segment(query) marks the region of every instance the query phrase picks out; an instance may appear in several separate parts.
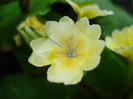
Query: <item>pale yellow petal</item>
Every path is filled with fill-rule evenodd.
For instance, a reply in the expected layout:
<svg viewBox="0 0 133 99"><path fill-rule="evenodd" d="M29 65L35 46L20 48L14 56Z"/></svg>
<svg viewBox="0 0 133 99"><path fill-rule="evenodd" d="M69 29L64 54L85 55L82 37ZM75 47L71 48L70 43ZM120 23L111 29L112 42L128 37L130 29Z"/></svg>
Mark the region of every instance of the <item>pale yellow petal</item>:
<svg viewBox="0 0 133 99"><path fill-rule="evenodd" d="M106 37L105 42L106 40L106 46L111 49L114 50L114 47L117 47L121 45L115 41L110 37Z"/></svg>
<svg viewBox="0 0 133 99"><path fill-rule="evenodd" d="M30 44L31 46L31 47L35 53L40 53L49 52L53 52L54 49L60 48L60 46L55 42L50 39L46 38L37 38L39 39L32 40Z"/></svg>
<svg viewBox="0 0 133 99"><path fill-rule="evenodd" d="M40 31L44 33L45 33L45 31L42 24L40 23L36 16L31 16L33 17L29 16L28 16L25 23L30 27L32 27L32 28Z"/></svg>
<svg viewBox="0 0 133 99"><path fill-rule="evenodd" d="M85 61L89 55L88 52L88 50L79 50L81 51L77 52L77 57L75 57L76 62L78 65L78 66L82 67L83 66Z"/></svg>
<svg viewBox="0 0 133 99"><path fill-rule="evenodd" d="M50 53L46 53L38 54L33 52L31 56L29 57L28 61L33 65L39 67L46 66L50 64L51 64L52 60L50 60L51 58L49 57L51 57Z"/></svg>
<svg viewBox="0 0 133 99"><path fill-rule="evenodd" d="M121 31L123 35L121 36L125 37L126 42L125 40L124 42L126 47L127 46L133 45L133 25L128 28L127 27L125 28ZM126 34L126 38L125 36Z"/></svg>
<svg viewBox="0 0 133 99"><path fill-rule="evenodd" d="M102 10L100 10L98 6L95 4L91 5L89 5L84 7L83 10L84 16L85 16L89 19L90 19L100 16L112 15L114 13L112 11Z"/></svg>
<svg viewBox="0 0 133 99"><path fill-rule="evenodd" d="M59 23L55 21L47 21L47 23L45 25L45 29L48 36L49 36L53 33L59 33Z"/></svg>
<svg viewBox="0 0 133 99"><path fill-rule="evenodd" d="M75 61L71 58L72 59L68 58L57 62L55 64L51 64L53 65L48 69L47 75L48 75L47 77L49 81L59 83L64 83L66 85L75 84L81 81L81 79L83 75L83 71L77 66L76 65Z"/></svg>
<svg viewBox="0 0 133 99"><path fill-rule="evenodd" d="M120 30L121 43L121 44L125 46L129 46L128 38L127 37L129 30L128 28L124 28L121 32Z"/></svg>
<svg viewBox="0 0 133 99"><path fill-rule="evenodd" d="M85 33L89 39L96 40L98 40L100 37L101 33L101 29L99 25L91 25L87 30Z"/></svg>
<svg viewBox="0 0 133 99"><path fill-rule="evenodd" d="M54 63L56 53L59 48L60 50L60 48L56 43L49 39L39 38L37 39L36 39L31 42L31 46L33 50L33 52L29 59L29 62L34 65L39 67L47 65L52 63L53 61ZM57 60L57 57L56 58Z"/></svg>
<svg viewBox="0 0 133 99"><path fill-rule="evenodd" d="M59 22L60 23L48 21L45 26L45 29L49 37L50 38L54 41L60 45L62 45L63 37L66 37L71 35L73 27L74 27L74 23L69 17L65 16L66 17L61 18Z"/></svg>
<svg viewBox="0 0 133 99"><path fill-rule="evenodd" d="M117 48L115 48L116 53L117 53L125 57L126 57L129 62L133 63L133 45L128 47L122 46L121 46Z"/></svg>
<svg viewBox="0 0 133 99"><path fill-rule="evenodd" d="M89 55L100 55L104 48L105 44L105 42L101 40L96 40L95 42L94 40L90 46L89 51Z"/></svg>
<svg viewBox="0 0 133 99"><path fill-rule="evenodd" d="M119 30L114 30L112 33L112 37L115 42L118 42L116 43L120 45L118 46L121 46L123 42L124 38L122 36L126 37L126 34L125 36L123 35L122 34Z"/></svg>
<svg viewBox="0 0 133 99"><path fill-rule="evenodd" d="M75 26L81 33L85 33L90 26L89 24L89 20L85 17L83 18L82 18L78 21L76 22Z"/></svg>
<svg viewBox="0 0 133 99"><path fill-rule="evenodd" d="M73 46L76 51L88 49L89 48L92 41L93 40L91 40L84 34L77 30L77 28L74 28L73 30L73 34L74 42Z"/></svg>
<svg viewBox="0 0 133 99"><path fill-rule="evenodd" d="M93 56L88 56L84 62L84 63L81 68L86 71L92 70L97 67L100 61L100 56L98 55L91 55Z"/></svg>
<svg viewBox="0 0 133 99"><path fill-rule="evenodd" d="M61 47L67 51L68 50L76 50L76 51L84 49L88 49L89 45L91 44L91 40L87 38L87 36L82 33L75 28L74 27L69 35L65 35L65 38L63 35L62 38L61 37L59 42L61 46ZM86 43L87 41L87 45Z"/></svg>
<svg viewBox="0 0 133 99"><path fill-rule="evenodd" d="M115 51L119 54L123 56L128 58L130 56L131 57L132 56L133 58L133 45L128 47L126 47L122 45L123 46L117 47L116 46Z"/></svg>
<svg viewBox="0 0 133 99"><path fill-rule="evenodd" d="M80 20L76 22L75 26L80 32L85 34L89 39L95 40L99 39L99 38L101 34L101 29L99 25L91 25L90 27L89 22L89 20L85 17L86 18L81 18Z"/></svg>
<svg viewBox="0 0 133 99"><path fill-rule="evenodd" d="M129 44L129 45L133 45L133 24L131 27L130 25L129 31L127 35L128 40Z"/></svg>

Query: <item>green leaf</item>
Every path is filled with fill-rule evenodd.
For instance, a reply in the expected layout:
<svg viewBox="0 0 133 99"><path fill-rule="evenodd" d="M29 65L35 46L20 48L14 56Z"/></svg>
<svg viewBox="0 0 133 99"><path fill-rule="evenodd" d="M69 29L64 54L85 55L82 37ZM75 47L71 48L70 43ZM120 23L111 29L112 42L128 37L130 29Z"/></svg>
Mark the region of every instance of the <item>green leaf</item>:
<svg viewBox="0 0 133 99"><path fill-rule="evenodd" d="M17 26L25 17L26 16L22 13L21 12L20 8L19 7L19 3L17 2L13 2L5 5L1 6L0 7L0 45L9 45L11 44L13 39L12 35L15 31Z"/></svg>
<svg viewBox="0 0 133 99"><path fill-rule="evenodd" d="M100 94L109 98L114 98L114 99L119 97L123 95L125 91L125 82L126 70L126 66L124 61L123 58L114 53L109 50L110 49L105 48L105 49L102 54L101 57L101 61L98 67L92 71L88 72L87 73L85 77L85 80L87 80L87 82L92 88L94 90L99 94Z"/></svg>
<svg viewBox="0 0 133 99"><path fill-rule="evenodd" d="M111 1L112 0L95 0L100 7L101 9L113 11L114 13L114 15L111 15L97 18L96 20L99 25L100 23L100 25L102 29L102 35L104 38L109 35L111 35L112 31L115 29L121 29L125 27L130 26L132 23L133 25L133 16L129 15L129 13L127 13L124 9L120 8L119 7L114 5Z"/></svg>
<svg viewBox="0 0 133 99"><path fill-rule="evenodd" d="M4 78L0 80L1 84L0 82L0 99L67 99L68 96L75 91L76 91L74 87L69 86L65 86L61 84L54 84L47 81L47 79L42 76L43 77L30 76L26 74L18 74L20 75L16 75Z"/></svg>
<svg viewBox="0 0 133 99"><path fill-rule="evenodd" d="M50 11L51 4L52 4L57 0L30 0L30 15L44 15Z"/></svg>
<svg viewBox="0 0 133 99"><path fill-rule="evenodd" d="M95 0L72 0L73 2L78 3L90 3L94 1Z"/></svg>

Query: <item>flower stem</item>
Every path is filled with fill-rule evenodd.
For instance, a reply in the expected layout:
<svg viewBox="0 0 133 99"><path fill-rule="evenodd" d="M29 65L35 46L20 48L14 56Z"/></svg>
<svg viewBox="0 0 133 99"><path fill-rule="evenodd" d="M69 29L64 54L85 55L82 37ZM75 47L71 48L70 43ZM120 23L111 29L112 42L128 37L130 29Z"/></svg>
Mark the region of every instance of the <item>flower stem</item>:
<svg viewBox="0 0 133 99"><path fill-rule="evenodd" d="M30 45L30 41L31 41L30 37L26 34L27 33L22 30L19 30L19 32L24 39L28 45Z"/></svg>
<svg viewBox="0 0 133 99"><path fill-rule="evenodd" d="M31 37L31 39L35 39L38 38L38 35L34 32L27 26L25 28L26 33L30 36L28 37Z"/></svg>

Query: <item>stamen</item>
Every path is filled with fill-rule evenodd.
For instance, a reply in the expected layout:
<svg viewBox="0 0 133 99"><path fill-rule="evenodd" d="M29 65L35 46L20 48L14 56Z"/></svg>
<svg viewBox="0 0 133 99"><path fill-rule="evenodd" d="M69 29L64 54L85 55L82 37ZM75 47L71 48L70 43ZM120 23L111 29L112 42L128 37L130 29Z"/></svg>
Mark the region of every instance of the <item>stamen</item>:
<svg viewBox="0 0 133 99"><path fill-rule="evenodd" d="M67 53L67 57L72 57L70 58L77 57L77 53L73 50L68 50L70 51L67 51L66 55Z"/></svg>

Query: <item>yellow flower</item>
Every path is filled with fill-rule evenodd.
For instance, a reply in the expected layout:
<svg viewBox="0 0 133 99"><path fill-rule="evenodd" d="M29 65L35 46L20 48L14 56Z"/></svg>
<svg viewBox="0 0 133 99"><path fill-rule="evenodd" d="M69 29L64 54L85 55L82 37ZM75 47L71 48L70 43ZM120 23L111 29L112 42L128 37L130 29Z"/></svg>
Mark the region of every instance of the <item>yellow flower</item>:
<svg viewBox="0 0 133 99"><path fill-rule="evenodd" d="M127 58L129 58L127 59L131 62L133 62L133 25L131 26L127 28L127 27L122 30L123 31L115 30L114 30L112 34L112 38L110 37L106 37L106 46L117 53Z"/></svg>
<svg viewBox="0 0 133 99"><path fill-rule="evenodd" d="M72 7L74 10L78 15L78 21L80 18L87 17L89 19L90 19L100 16L112 15L114 13L112 11L102 10L100 10L97 4L93 3L89 3L85 4L87 3L83 4L77 4L73 2L70 0L66 0Z"/></svg>
<svg viewBox="0 0 133 99"><path fill-rule="evenodd" d="M17 46L23 45L22 44L21 35L20 37L19 33L17 33L14 38L14 40Z"/></svg>
<svg viewBox="0 0 133 99"><path fill-rule="evenodd" d="M21 29L25 28L26 24L27 25L32 28L41 32L45 33L44 27L43 26L39 21L36 16L28 16L27 19L18 27Z"/></svg>
<svg viewBox="0 0 133 99"><path fill-rule="evenodd" d="M28 16L25 21L20 24L17 29L18 31L21 35L28 45L29 45L30 42L34 39L41 37L46 37L46 35L44 27L42 23L40 23L36 16ZM16 37L16 39L18 43L18 39Z"/></svg>
<svg viewBox="0 0 133 99"><path fill-rule="evenodd" d="M29 59L29 62L34 65L38 67L46 66L47 65L51 64L51 65L47 72L48 77L47 77L49 81L59 83L64 83L65 85L74 84L80 82L82 77L83 77L83 71L88 71L93 69L96 68L99 63L100 59L100 54L104 47L104 41L100 40L98 40L101 34L101 30L99 25L89 25L89 22L87 18L83 18L74 24L74 23L70 18L65 16L66 17L61 18L59 22L52 21L48 21L45 26L45 29L47 34L49 38L40 38L36 39L31 42L31 46L33 50L32 54Z"/></svg>

